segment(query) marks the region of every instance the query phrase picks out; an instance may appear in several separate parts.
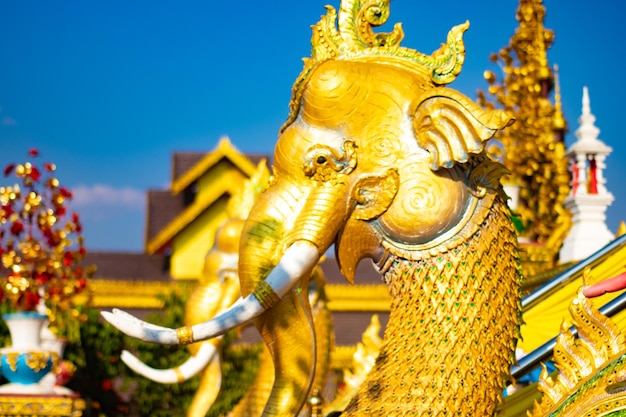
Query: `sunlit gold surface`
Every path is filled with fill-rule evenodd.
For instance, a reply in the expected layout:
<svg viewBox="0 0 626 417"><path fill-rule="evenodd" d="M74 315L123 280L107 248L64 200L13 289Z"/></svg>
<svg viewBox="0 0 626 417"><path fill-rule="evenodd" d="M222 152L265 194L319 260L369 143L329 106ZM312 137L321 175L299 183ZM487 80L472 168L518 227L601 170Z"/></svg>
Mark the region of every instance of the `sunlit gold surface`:
<svg viewBox="0 0 626 417"><path fill-rule="evenodd" d="M0 417L7 417L50 416L79 417L83 415L86 405L83 399L70 396L44 395L0 395Z"/></svg>
<svg viewBox="0 0 626 417"><path fill-rule="evenodd" d="M362 341L358 343L350 361L343 369L343 386L331 404L324 408L324 415L334 411L342 411L348 404L356 394L361 384L365 379L372 368L379 353L383 341L379 335L381 328L380 322L377 315L373 315L371 319L370 324L362 334Z"/></svg>
<svg viewBox="0 0 626 417"><path fill-rule="evenodd" d="M334 338L331 313L328 308L328 302L325 290L325 278L321 270L317 267L312 276L309 291L309 298L312 308L312 318L314 322L316 337L316 361L311 393L323 391L331 366L331 355L334 345ZM258 417L262 414L275 384L273 360L269 350L264 349L260 356L258 373L251 387L229 415L229 417ZM302 410L300 416L306 417L307 410ZM280 346L279 349L285 349L287 346ZM288 347L293 349L293 345Z"/></svg>
<svg viewBox="0 0 626 417"><path fill-rule="evenodd" d="M556 105L550 103L549 94L554 84L554 76L548 64L547 53L554 39L554 31L544 28L545 9L542 0L520 0L516 16L519 25L508 46L492 57L493 61L499 61L503 69L503 80L499 81L494 73L487 71L485 77L490 84L489 91L497 105L512 113L520 121L497 135L504 146L504 163L513 173L505 181L519 185L519 205L517 209L525 226L521 236L544 245L547 251L552 250L552 260L550 265L534 265L535 271L540 267L551 268L556 261L556 256L570 226L570 213L564 209L563 203L569 192L570 178L563 137L567 127L561 111L559 90L555 94ZM481 102L489 107L495 106L482 96ZM522 257L525 269L527 263L532 265L533 260Z"/></svg>
<svg viewBox="0 0 626 417"><path fill-rule="evenodd" d="M177 329L176 328L176 332L179 344L184 345L185 345L189 344L193 342L193 334L192 330L190 326L184 326Z"/></svg>
<svg viewBox="0 0 626 417"><path fill-rule="evenodd" d="M468 23L452 29L445 44L430 57L399 46L402 35L399 25L390 34L374 34L372 28L385 22L389 14L388 1L343 1L338 15L331 6L313 30L312 52L294 86L289 116L274 151L273 181L250 212L242 237L239 270L244 295L252 293L293 242L304 240L314 243L323 254L334 242L342 272L351 281L359 260L368 256L376 261L391 296L391 313L379 357L342 416L457 415L492 416L512 363L519 324L520 278L516 238L499 180L508 171L485 154L486 141L512 121L503 111L486 111L456 91L443 87L459 73L464 57L463 35ZM264 411L264 416L296 415L303 407L311 369L310 314L298 295L306 286L305 281L256 321L281 376Z"/></svg>
<svg viewBox="0 0 626 417"><path fill-rule="evenodd" d="M394 258L390 270L385 277L389 284L392 298L392 311L379 358L357 398L348 409L355 415L405 415L415 408L426 415L429 411L434 415L443 410L459 415L492 415L512 360L511 353L518 335L518 319L519 299L515 292L519 284L513 229L507 226L506 210L499 201L486 219L481 230L466 242L441 255L417 261Z"/></svg>
<svg viewBox="0 0 626 417"><path fill-rule="evenodd" d="M623 387L626 383L626 343L624 335L613 321L602 315L580 291L570 304L570 312L579 337L575 338L569 330L569 324L564 322L554 350L554 361L559 371L557 377L550 377L544 369L539 381L539 389L543 395L541 402L535 405L532 416L602 416L622 410L626 410L626 392ZM589 270L585 270L585 275L589 275ZM589 282L588 276L584 281Z"/></svg>

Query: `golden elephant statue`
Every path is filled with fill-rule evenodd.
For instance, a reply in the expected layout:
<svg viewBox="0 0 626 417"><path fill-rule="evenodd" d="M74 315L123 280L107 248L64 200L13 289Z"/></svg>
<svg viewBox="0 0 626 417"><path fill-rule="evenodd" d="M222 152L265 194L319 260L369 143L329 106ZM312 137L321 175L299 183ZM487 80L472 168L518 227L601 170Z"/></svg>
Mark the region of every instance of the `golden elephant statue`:
<svg viewBox="0 0 626 417"><path fill-rule="evenodd" d="M237 271L238 245L244 221L240 219L230 219L217 231L214 245L205 258L203 272L198 285L191 294L185 306L184 325L191 325L211 319L232 305L241 296ZM187 412L187 417L203 417L214 403L220 391L222 378L220 358L221 337L189 345L188 348L192 356L182 364L170 369L156 369L144 363L129 351L123 351L121 357L124 363L137 373L153 381L164 384L171 384L186 381L201 372L200 384Z"/></svg>
<svg viewBox="0 0 626 417"><path fill-rule="evenodd" d="M499 179L507 170L485 152L487 140L513 120L499 110L486 111L455 90L443 87L459 74L465 53L462 37L468 23L452 28L446 44L429 56L399 45L403 35L398 24L391 33L376 33L371 29L387 21L389 1L344 0L337 16L332 6L313 29L312 54L293 87L290 117L282 129L274 151L273 180L252 209L244 227L239 252L239 275L242 298L216 318L187 328L169 329L145 323L119 310L103 313L107 320L131 336L158 343L185 344L214 337L246 322L254 321L272 356L276 375L271 395L265 406L263 416L296 416L302 409L311 387L315 365L315 333L307 292L309 275L322 255L333 245L342 274L352 283L358 261L369 257L379 270L391 296L390 316L380 353L370 373L342 414L346 416L395 416L408 415L493 416L511 366L520 323L520 270L516 235Z"/></svg>
<svg viewBox="0 0 626 417"><path fill-rule="evenodd" d="M228 308L241 296L237 269L239 243L245 221L243 217L247 216L254 201L261 190L267 187L270 175L264 160L257 167L255 174L229 202L227 212L231 218L219 227L215 235L214 245L205 258L202 274L197 286L191 294L185 306L184 325L189 326L209 320ZM144 377L163 384L171 384L181 382L201 373L200 385L186 413L188 417L204 417L218 397L221 387L222 376L220 359L221 337L188 345L191 356L185 363L170 369L157 369L147 365L129 351L122 351L121 359L133 370ZM323 388L330 369L330 353L334 340L331 315L327 305L327 299L324 291L326 280L320 267L313 269L309 287L309 301L316 330L316 351L317 357L314 383L311 385L319 390ZM232 417L256 417L261 415L266 401L270 394L274 379L271 357L265 350L261 355L259 372L251 387L232 412Z"/></svg>
<svg viewBox="0 0 626 417"><path fill-rule="evenodd" d="M236 249L244 221L236 218L225 223L217 232L214 246L205 259L204 269L201 280L192 293L185 307L185 325L189 326L215 317L219 312L228 308L240 297L240 291L237 276L237 253ZM201 372L202 374L199 387L186 413L187 417L201 417L205 416L219 395L222 378L220 358L221 337L189 345L189 350L192 356L182 365L169 369L157 369L149 366L128 351L123 351L121 358L130 368L144 377L163 384L171 384L185 381ZM334 338L331 313L328 308L324 289L326 280L320 267L314 269L309 287L309 299L316 331L316 361L315 378L311 388L320 390L324 387L330 368L330 355ZM265 403L269 397L274 380L272 361L268 351L263 350L260 360L260 368L252 385L230 415L232 417L257 417L261 415Z"/></svg>

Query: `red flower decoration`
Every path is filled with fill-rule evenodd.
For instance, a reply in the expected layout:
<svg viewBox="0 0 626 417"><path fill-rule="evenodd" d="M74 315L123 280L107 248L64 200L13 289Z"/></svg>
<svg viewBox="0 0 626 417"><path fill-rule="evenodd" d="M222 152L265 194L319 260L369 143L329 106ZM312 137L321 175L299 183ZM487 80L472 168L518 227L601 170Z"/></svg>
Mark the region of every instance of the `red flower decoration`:
<svg viewBox="0 0 626 417"><path fill-rule="evenodd" d="M35 181L39 181L39 180L41 176L40 170L33 166L29 174L30 178L31 178Z"/></svg>
<svg viewBox="0 0 626 417"><path fill-rule="evenodd" d="M19 236L24 230L24 226L22 222L18 220L11 224L10 231L14 236Z"/></svg>
<svg viewBox="0 0 626 417"><path fill-rule="evenodd" d="M78 213L70 216L64 216L67 210L66 204L72 197L71 191L61 185L51 174L57 169L52 163L45 163L42 168L31 162L20 164L8 164L4 170L5 176L13 178L17 184L0 187L0 198L3 203L0 207L0 288L0 302L8 303L13 310L34 310L43 299L51 313L51 320L59 320L65 312L70 313L74 308L74 296L87 289L87 278L93 274L95 267L84 267L79 265L86 255ZM39 155L38 149L30 149L29 156L34 157ZM66 320L75 320L71 313Z"/></svg>
<svg viewBox="0 0 626 417"><path fill-rule="evenodd" d="M73 193L64 187L59 187L59 192L64 198L68 198L71 199L73 195L71 194Z"/></svg>
<svg viewBox="0 0 626 417"><path fill-rule="evenodd" d="M9 164L5 167L4 172L4 176L9 176L11 174L15 167L15 164Z"/></svg>
<svg viewBox="0 0 626 417"><path fill-rule="evenodd" d="M111 391L113 388L113 383L111 380L107 379L106 379L102 381L101 387L103 391Z"/></svg>
<svg viewBox="0 0 626 417"><path fill-rule="evenodd" d="M11 215L14 211L12 206L10 205L3 205L0 209L0 216L6 217L7 218L11 216Z"/></svg>
<svg viewBox="0 0 626 417"><path fill-rule="evenodd" d="M63 260L64 266L69 266L73 264L74 258L73 253L69 251L64 253Z"/></svg>

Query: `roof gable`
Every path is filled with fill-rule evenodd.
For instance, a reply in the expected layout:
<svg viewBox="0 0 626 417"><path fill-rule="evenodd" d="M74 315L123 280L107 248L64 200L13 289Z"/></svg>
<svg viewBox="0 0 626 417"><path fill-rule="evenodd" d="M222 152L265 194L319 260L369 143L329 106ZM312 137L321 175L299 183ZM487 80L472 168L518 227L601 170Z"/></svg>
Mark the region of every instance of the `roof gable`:
<svg viewBox="0 0 626 417"><path fill-rule="evenodd" d="M153 254L160 252L181 232L225 194L231 195L241 184L244 179L252 176L256 169L255 159L261 160L266 159L255 156L248 157L235 148L227 137L222 137L216 148L212 151L203 155L199 153L179 153L174 156L173 173L171 190L163 192L169 196L152 193L148 194L149 200L148 204L149 210L147 222L149 230L146 236L146 253ZM158 212L163 208L169 213L166 217ZM162 220L158 224L150 220L155 216ZM196 189L199 184L203 184L200 191Z"/></svg>
<svg viewBox="0 0 626 417"><path fill-rule="evenodd" d="M182 174L178 174L175 169L173 173L173 177L171 189L172 194L177 194L181 192L191 185L196 181L220 161L224 158L229 159L232 163L249 177L252 175L256 167L254 163L245 155L235 148L227 137L222 137L217 147L213 151L208 153Z"/></svg>

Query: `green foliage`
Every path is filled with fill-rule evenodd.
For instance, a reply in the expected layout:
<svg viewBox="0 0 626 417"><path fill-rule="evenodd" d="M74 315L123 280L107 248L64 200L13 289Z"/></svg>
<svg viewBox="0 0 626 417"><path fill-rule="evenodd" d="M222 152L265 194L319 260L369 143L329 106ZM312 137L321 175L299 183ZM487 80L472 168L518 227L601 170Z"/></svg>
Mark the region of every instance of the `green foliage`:
<svg viewBox="0 0 626 417"><path fill-rule="evenodd" d="M129 350L144 362L155 368L164 369L180 365L190 357L187 348L142 342L124 335L107 323L98 320L99 313L91 309L87 314L88 319L81 327L80 344L69 344L64 357L73 362L78 368L76 376L67 386L95 403L93 415L103 417L131 416L170 417L184 416L199 385L200 375L182 383L167 385L160 384L136 374L119 360L122 349ZM224 336L223 373L224 378L222 392L207 416L216 417L224 415L231 410L248 389L256 375L260 346L231 348L231 342L237 337L233 332ZM149 322L168 327L179 327L184 320L184 308L188 294L173 292L161 297L164 303L163 312L146 317Z"/></svg>
<svg viewBox="0 0 626 417"><path fill-rule="evenodd" d="M89 406L83 415L87 417L147 416L154 417L181 417L186 415L186 411L199 385L200 375L182 383L167 385L157 383L136 374L119 359L123 349L129 350L150 366L161 369L170 368L181 364L190 357L187 348L176 346L168 346L142 342L124 335L112 326L102 320L97 310L86 308L82 313L86 319L80 322L80 336L68 343L65 349L64 358L76 365L76 372L67 387L81 394ZM218 417L227 414L248 390L256 375L261 346L232 346L237 337L236 332L226 333L223 339L222 371L223 375L222 391L212 409L207 413L207 417ZM164 307L161 313L149 315L147 321L163 326L178 327L183 323L185 303L188 295L184 292L173 292L162 297ZM0 319L0 342L9 340L9 333L4 322Z"/></svg>
<svg viewBox="0 0 626 417"><path fill-rule="evenodd" d="M63 358L73 363L76 367L76 373L66 387L80 393L89 405L89 415L98 416L113 416L124 415L119 413L119 398L113 390L113 380L119 375L123 373L124 367L119 358L123 344L123 336L111 326L100 321L99 312L88 308L85 312L87 319L80 327L80 340L67 344Z"/></svg>
<svg viewBox="0 0 626 417"><path fill-rule="evenodd" d="M127 368L125 372L125 382L132 399L131 408L135 409L140 416L163 417L185 416L188 407L199 384L199 377L197 376L181 383L169 385L162 385L136 374ZM167 346L143 342L125 336L125 348L137 356L144 362L155 368L161 369L174 367L181 364L189 358L188 350L179 346ZM168 327L178 327L184 322L184 300L186 296L173 292L163 297L164 305L163 314L154 314L146 318L149 322Z"/></svg>
<svg viewBox="0 0 626 417"><path fill-rule="evenodd" d="M234 333L227 333L224 338L224 352L222 358L223 362L222 367L223 376L222 389L218 398L213 406L207 414L207 417L220 417L226 415L239 401L248 390L252 384L256 376L259 365L259 356L262 349L262 345L250 346L239 346L236 348L231 345L231 341L235 337Z"/></svg>

